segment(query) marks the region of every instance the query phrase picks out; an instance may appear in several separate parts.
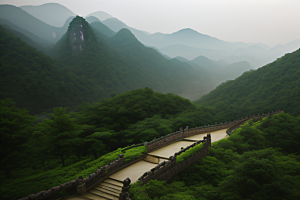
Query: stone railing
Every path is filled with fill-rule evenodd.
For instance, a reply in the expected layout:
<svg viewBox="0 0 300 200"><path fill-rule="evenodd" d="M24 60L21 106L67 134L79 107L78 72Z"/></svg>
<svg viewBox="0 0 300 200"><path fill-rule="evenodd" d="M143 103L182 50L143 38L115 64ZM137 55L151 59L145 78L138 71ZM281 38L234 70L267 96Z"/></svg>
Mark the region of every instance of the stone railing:
<svg viewBox="0 0 300 200"><path fill-rule="evenodd" d="M178 140L195 135L202 133L205 133L214 131L222 129L228 128L242 120L243 119L241 119L230 122L222 123L213 125L203 126L190 129L189 128L188 126L184 129L181 128L179 131L175 132L159 138L152 140L154 141L149 142L145 142L145 146L146 144L148 147L148 153L160 148L161 148L177 141Z"/></svg>
<svg viewBox="0 0 300 200"><path fill-rule="evenodd" d="M67 182L55 187L48 189L50 190L40 192L36 194L33 194L23 198L19 199L20 200L54 200L63 197L67 195L78 194L82 194L91 189L100 182L106 178L110 175L114 173L121 167L125 164L125 160L124 155L120 154L117 160L116 160L112 162L108 165L103 166L87 177L83 179L84 178L80 177L78 179Z"/></svg>
<svg viewBox="0 0 300 200"><path fill-rule="evenodd" d="M144 173L138 180L142 181L144 185L145 184L151 180L157 179L158 180L169 180L175 175L182 171L187 167L194 163L201 158L206 156L207 154L208 156L208 149L211 145L211 135L207 133L207 137L206 135L203 140L198 141L195 143L185 148L174 154L174 156L170 156L169 160L163 162L159 164L149 171ZM178 163L176 162L177 156L200 143L204 143L204 149L183 161L184 162Z"/></svg>

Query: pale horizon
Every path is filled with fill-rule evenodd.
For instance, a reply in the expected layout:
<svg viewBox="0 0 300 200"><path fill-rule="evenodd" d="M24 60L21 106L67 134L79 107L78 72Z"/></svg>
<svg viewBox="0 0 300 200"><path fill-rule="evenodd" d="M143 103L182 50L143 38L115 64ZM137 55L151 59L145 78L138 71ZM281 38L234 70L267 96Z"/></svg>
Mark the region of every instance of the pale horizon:
<svg viewBox="0 0 300 200"><path fill-rule="evenodd" d="M152 34L158 32L168 34L178 31L185 28L190 28L202 34L205 34L225 41L232 42L261 43L273 46L280 44L285 44L300 39L300 1L296 0L246 0L242 1L236 0L201 0L203 1L184 0L89 0L81 1L75 0L1 0L0 4L8 4L17 6L30 5L41 5L47 3L58 3L66 7L76 14L84 17L96 11L103 11L120 20L129 26Z"/></svg>

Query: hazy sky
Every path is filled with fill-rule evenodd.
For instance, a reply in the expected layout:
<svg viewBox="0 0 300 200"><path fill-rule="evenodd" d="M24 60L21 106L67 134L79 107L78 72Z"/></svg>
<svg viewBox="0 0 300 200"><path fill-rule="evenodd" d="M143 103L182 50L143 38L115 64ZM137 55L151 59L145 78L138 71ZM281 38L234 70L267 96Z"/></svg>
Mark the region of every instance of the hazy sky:
<svg viewBox="0 0 300 200"><path fill-rule="evenodd" d="M75 13L81 16L85 16L96 11L104 11L126 23L129 26L152 33L158 32L167 33L171 33L179 30L183 28L191 28L201 33L209 35L226 41L235 42L239 41L256 43L259 42L273 46L277 44L284 44L300 38L300 0L49 0L0 0L0 4L10 4L18 6L25 5L40 5L45 3L54 2L59 3L67 7Z"/></svg>

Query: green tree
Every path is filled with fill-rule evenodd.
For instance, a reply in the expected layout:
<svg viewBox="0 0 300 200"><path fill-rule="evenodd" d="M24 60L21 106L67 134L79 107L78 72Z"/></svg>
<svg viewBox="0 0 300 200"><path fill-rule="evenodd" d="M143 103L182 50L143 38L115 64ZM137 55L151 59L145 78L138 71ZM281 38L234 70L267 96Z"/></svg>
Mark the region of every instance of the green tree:
<svg viewBox="0 0 300 200"><path fill-rule="evenodd" d="M65 167L64 156L75 153L80 159L81 153L80 151L84 145L84 143L89 141L83 140L80 138L80 134L84 132L84 130L90 128L90 126L84 125L80 125L76 124L75 119L70 117L70 114L67 114L66 111L67 108L57 107L59 108L54 108L53 113L46 113L50 116L50 120L45 120L41 123L45 127L43 131L46 131L47 136L44 138L48 140L49 147L47 147L51 153L55 155L60 157L63 165Z"/></svg>
<svg viewBox="0 0 300 200"><path fill-rule="evenodd" d="M0 145L1 165L0 169L5 172L6 177L9 178L10 176L10 171L20 166L24 161L26 162L25 158L23 154L24 150L25 150L26 144L30 137L34 129L34 123L37 118L33 116L29 115L29 110L17 108L15 103L10 99L0 100L0 140L1 141Z"/></svg>

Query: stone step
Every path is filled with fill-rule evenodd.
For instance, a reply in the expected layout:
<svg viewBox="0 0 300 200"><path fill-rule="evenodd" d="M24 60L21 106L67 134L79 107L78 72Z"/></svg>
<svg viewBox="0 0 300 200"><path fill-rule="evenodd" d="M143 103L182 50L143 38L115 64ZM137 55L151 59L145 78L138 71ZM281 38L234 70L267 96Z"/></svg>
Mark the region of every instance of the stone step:
<svg viewBox="0 0 300 200"><path fill-rule="evenodd" d="M122 187L117 186L107 183L104 182L97 185L98 186L100 187L111 188L112 192L113 191L121 192L122 188Z"/></svg>
<svg viewBox="0 0 300 200"><path fill-rule="evenodd" d="M119 198L110 194L105 193L96 189L93 189L88 192L98 196L103 197L110 200L119 200Z"/></svg>
<svg viewBox="0 0 300 200"><path fill-rule="evenodd" d="M103 182L106 183L120 187L123 187L123 182L110 178L107 179Z"/></svg>
<svg viewBox="0 0 300 200"><path fill-rule="evenodd" d="M112 191L108 189L101 187L96 186L96 187L93 188L95 189L105 193L118 197L119 197L120 192L114 191Z"/></svg>
<svg viewBox="0 0 300 200"><path fill-rule="evenodd" d="M99 196L93 194L88 192L89 193L87 193L83 195L81 195L87 199L92 200L109 200L109 199Z"/></svg>
<svg viewBox="0 0 300 200"><path fill-rule="evenodd" d="M85 200L89 199L81 196L75 196L67 198L67 200Z"/></svg>

